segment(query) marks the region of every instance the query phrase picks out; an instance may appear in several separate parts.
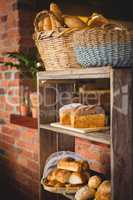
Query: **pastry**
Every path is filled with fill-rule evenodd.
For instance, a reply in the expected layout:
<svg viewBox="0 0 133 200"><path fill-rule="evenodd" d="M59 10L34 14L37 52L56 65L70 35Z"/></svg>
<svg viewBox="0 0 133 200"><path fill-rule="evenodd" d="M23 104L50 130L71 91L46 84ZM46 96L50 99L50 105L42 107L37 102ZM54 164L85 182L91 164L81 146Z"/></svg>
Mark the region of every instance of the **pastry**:
<svg viewBox="0 0 133 200"><path fill-rule="evenodd" d="M65 125L71 125L71 114L72 110L80 106L82 104L77 103L73 103L71 104L65 105L59 109L59 112L60 124Z"/></svg>
<svg viewBox="0 0 133 200"><path fill-rule="evenodd" d="M91 198L94 198L95 194L95 190L92 188L87 187L89 186L84 186L78 190L75 195L75 199L78 200L87 200Z"/></svg>
<svg viewBox="0 0 133 200"><path fill-rule="evenodd" d="M89 128L104 127L105 125L105 114L103 109L102 108L102 107L94 105L95 106L90 105L88 106L80 106L76 109L74 109L71 113L71 126L75 128Z"/></svg>
<svg viewBox="0 0 133 200"><path fill-rule="evenodd" d="M97 189L101 183L102 181L102 179L98 176L94 176L90 177L90 178L88 182L88 186L91 188Z"/></svg>

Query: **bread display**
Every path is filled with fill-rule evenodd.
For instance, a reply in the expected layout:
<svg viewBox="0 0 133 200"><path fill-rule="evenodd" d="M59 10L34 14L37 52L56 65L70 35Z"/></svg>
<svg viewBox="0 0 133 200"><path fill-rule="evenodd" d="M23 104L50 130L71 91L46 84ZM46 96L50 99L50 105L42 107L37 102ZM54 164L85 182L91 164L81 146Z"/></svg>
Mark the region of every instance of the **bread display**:
<svg viewBox="0 0 133 200"><path fill-rule="evenodd" d="M86 163L86 161L76 161L70 158L64 158L66 159L62 159L58 162L57 167L58 169L62 169L67 170L74 172L81 172L83 170L88 170L89 167Z"/></svg>
<svg viewBox="0 0 133 200"><path fill-rule="evenodd" d="M80 106L80 107L76 109L71 112L71 126L75 128L89 128L104 127L105 125L105 114L103 109L102 108L102 107L95 105L97 106L93 106L89 105L90 106Z"/></svg>
<svg viewBox="0 0 133 200"><path fill-rule="evenodd" d="M93 176L91 177L90 178L88 183L88 187L96 189L98 188L102 181L101 177L97 176Z"/></svg>
<svg viewBox="0 0 133 200"><path fill-rule="evenodd" d="M94 198L95 194L96 191L92 188L87 187L89 186L86 186L82 187L76 192L75 197L76 200L86 200Z"/></svg>
<svg viewBox="0 0 133 200"><path fill-rule="evenodd" d="M48 191L57 193L64 192L71 194L75 194L77 190L78 190L83 186L87 184L90 177L89 169L89 165L87 161L81 160L76 160L70 157L65 157L67 158L61 159L57 162L57 166L51 171L48 174L46 178L42 180L42 183L44 187L44 189Z"/></svg>
<svg viewBox="0 0 133 200"><path fill-rule="evenodd" d="M82 104L76 103L71 103L73 104L64 105L64 106L60 108L59 112L60 120L60 124L65 125L71 125L71 114L72 110L80 106Z"/></svg>
<svg viewBox="0 0 133 200"><path fill-rule="evenodd" d="M71 29L75 29L75 28L79 30L84 29L90 29L103 26L110 23L106 18L99 14L95 13L94 12L91 16L85 17L86 19L87 17L86 21L83 17L79 16L63 15L63 13L59 7L56 3L52 3L50 4L50 8L49 10L44 13L41 11L42 14L40 15L42 16L39 21L34 25L37 25L38 29L38 31L46 31L58 29L61 25L62 28ZM53 26L48 26L48 24L53 24ZM50 16L48 17L47 17L46 12ZM49 21L49 17L50 17L50 21ZM46 21L45 19L46 17L47 19ZM44 25L44 26L42 25L43 23ZM43 22L44 20L44 24ZM49 22L45 22L47 21Z"/></svg>

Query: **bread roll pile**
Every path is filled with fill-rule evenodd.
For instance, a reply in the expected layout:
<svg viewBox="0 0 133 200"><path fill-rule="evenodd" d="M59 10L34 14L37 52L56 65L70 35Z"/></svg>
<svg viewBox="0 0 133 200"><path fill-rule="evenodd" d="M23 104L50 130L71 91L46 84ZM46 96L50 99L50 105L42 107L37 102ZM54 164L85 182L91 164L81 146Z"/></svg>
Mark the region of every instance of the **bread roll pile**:
<svg viewBox="0 0 133 200"><path fill-rule="evenodd" d="M88 181L90 176L89 171L89 165L87 161L83 161L81 160L77 161L71 158L67 157L67 158L59 160L55 169L49 173L46 179L45 184L50 187L59 187L64 187L66 188L68 192L74 193L78 190L77 189L86 184L87 184Z"/></svg>
<svg viewBox="0 0 133 200"><path fill-rule="evenodd" d="M89 106L78 104L79 103L76 103L72 104L66 105L61 108L60 108L59 112L60 124L63 125L68 125L74 128L91 128L104 127L105 125L105 114L104 110L101 106L95 105L87 105Z"/></svg>
<svg viewBox="0 0 133 200"><path fill-rule="evenodd" d="M58 5L54 3L51 3L50 6L50 10L48 11L43 11L38 20L37 25L37 29L39 32L44 31L56 30L57 29L62 27L63 28L68 28L73 29L77 28L79 29L88 28L93 28L101 26L109 23L109 21L103 17L103 16L96 13L92 14L94 15L89 16L87 22L85 22L79 17L67 15L63 15L63 14Z"/></svg>
<svg viewBox="0 0 133 200"><path fill-rule="evenodd" d="M106 180L102 182L102 179L98 176L93 176L89 178L88 185L86 185L82 187L76 192L75 197L76 200L86 200L90 199L99 200L111 200L111 185L110 181Z"/></svg>

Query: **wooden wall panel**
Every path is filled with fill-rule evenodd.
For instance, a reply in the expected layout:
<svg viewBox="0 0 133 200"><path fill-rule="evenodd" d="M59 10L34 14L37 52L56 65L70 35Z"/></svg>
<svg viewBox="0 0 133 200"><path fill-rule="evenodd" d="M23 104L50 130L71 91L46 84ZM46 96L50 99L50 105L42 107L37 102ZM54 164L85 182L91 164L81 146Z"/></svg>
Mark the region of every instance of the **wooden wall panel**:
<svg viewBox="0 0 133 200"><path fill-rule="evenodd" d="M117 70L113 70L112 77L112 87L113 91L112 96L112 200L133 200L133 70L131 69L115 69Z"/></svg>

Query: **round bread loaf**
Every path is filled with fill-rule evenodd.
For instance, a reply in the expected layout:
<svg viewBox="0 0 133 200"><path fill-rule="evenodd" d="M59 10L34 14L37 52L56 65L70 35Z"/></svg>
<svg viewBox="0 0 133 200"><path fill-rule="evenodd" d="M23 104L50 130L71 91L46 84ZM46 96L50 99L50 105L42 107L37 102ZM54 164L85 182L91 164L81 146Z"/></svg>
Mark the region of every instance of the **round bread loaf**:
<svg viewBox="0 0 133 200"><path fill-rule="evenodd" d="M88 182L88 186L91 188L97 189L101 183L102 181L102 179L98 176L94 176L90 177L90 178Z"/></svg>
<svg viewBox="0 0 133 200"><path fill-rule="evenodd" d="M76 192L75 197L76 200L87 200L91 198L94 198L95 194L95 190L92 188L87 187L89 186L85 186L81 188Z"/></svg>

